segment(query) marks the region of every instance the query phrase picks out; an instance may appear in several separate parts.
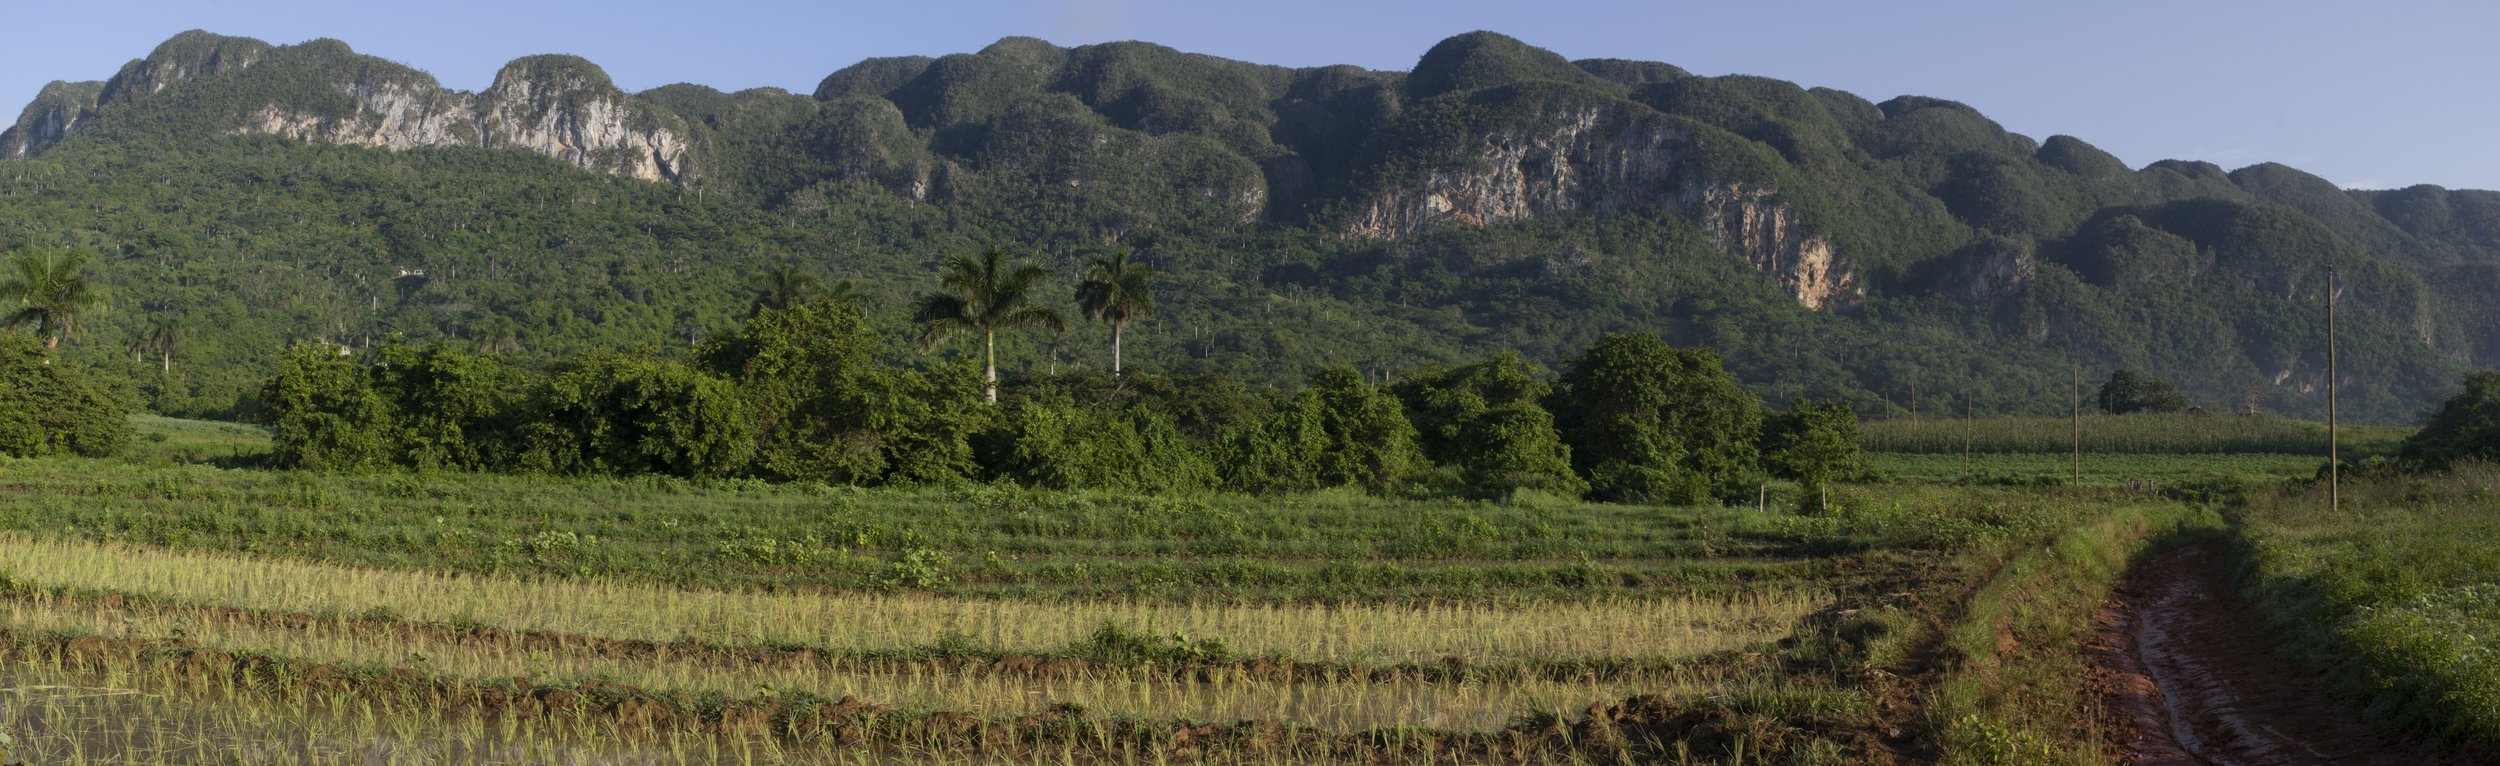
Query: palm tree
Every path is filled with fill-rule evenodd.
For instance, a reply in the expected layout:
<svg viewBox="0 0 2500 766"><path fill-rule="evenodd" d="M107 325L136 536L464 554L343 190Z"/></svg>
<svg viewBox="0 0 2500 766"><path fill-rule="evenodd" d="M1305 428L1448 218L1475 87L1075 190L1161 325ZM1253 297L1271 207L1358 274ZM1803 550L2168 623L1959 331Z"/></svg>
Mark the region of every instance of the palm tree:
<svg viewBox="0 0 2500 766"><path fill-rule="evenodd" d="M984 337L987 402L997 402L997 373L994 338L999 330L1037 328L1064 332L1065 322L1059 313L1037 302L1035 292L1048 271L1037 265L1016 263L1001 246L993 245L979 255L958 255L941 264L938 291L920 295L916 301L915 320L924 326L917 342L924 353L962 333L979 333Z"/></svg>
<svg viewBox="0 0 2500 766"><path fill-rule="evenodd" d="M146 328L142 333L135 351L142 354L151 352L160 354L161 373L170 374L170 353L182 342L184 331L179 319L169 313L159 313L151 314Z"/></svg>
<svg viewBox="0 0 2500 766"><path fill-rule="evenodd" d="M1077 290L1078 300L1085 314L1093 320L1108 322L1113 328L1114 375L1121 373L1121 342L1125 326L1133 319L1150 314L1154 308L1150 284L1154 271L1146 264L1134 262L1130 248L1122 247L1112 253L1092 259L1086 265L1084 278Z"/></svg>
<svg viewBox="0 0 2500 766"><path fill-rule="evenodd" d="M90 253L82 249L23 250L9 258L6 281L0 281L0 305L13 300L19 305L1 324L10 329L30 325L44 338L47 349L54 349L64 337L78 333L80 315L102 306L102 295L88 282L85 272Z"/></svg>
<svg viewBox="0 0 2500 766"><path fill-rule="evenodd" d="M825 298L825 287L822 281L793 264L782 264L758 279L759 294L751 308L750 317L759 315L767 309L785 310Z"/></svg>
<svg viewBox="0 0 2500 766"><path fill-rule="evenodd" d="M478 323L474 330L477 336L479 353L492 355L517 351L521 348L517 335L517 322L503 315L489 315Z"/></svg>

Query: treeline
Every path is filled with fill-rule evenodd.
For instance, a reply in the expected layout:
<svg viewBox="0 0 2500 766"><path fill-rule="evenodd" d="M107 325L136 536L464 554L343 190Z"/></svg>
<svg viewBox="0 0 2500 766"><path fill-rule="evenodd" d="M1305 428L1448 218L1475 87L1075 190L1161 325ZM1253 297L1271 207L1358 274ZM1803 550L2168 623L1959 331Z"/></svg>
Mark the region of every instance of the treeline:
<svg viewBox="0 0 2500 766"><path fill-rule="evenodd" d="M262 419L273 429L273 460L284 467L344 470L399 468L567 474L739 477L852 485L927 485L1000 480L1053 489L1276 493L1345 488L1375 493L1504 497L1521 491L1629 502L1696 503L1753 496L1771 475L1817 483L1864 473L1854 413L1845 405L1802 402L1785 412L1766 413L1706 349L1674 348L1653 334L1606 335L1571 361L1553 383L1514 353L1376 383L1350 367L1323 367L1296 390L1260 390L1225 376L1108 376L1090 372L1010 378L990 405L982 370L968 363L897 364L851 300L827 300L759 312L744 327L708 342L687 359L601 352L574 357L543 371L442 343L384 346L360 358L328 345L298 345L262 389Z"/></svg>

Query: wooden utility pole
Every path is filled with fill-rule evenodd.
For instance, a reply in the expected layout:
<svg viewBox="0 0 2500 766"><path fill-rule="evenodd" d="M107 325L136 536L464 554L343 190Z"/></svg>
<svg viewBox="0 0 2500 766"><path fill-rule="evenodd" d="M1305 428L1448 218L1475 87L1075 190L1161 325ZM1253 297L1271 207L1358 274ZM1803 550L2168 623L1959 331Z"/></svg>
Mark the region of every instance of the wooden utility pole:
<svg viewBox="0 0 2500 766"><path fill-rule="evenodd" d="M1970 471L1972 459L1972 445L1975 426L1973 396L1971 392L1966 391L1965 432L1964 468L1966 476Z"/></svg>
<svg viewBox="0 0 2500 766"><path fill-rule="evenodd" d="M1910 383L1910 418L1913 423L1917 422L1919 418L1919 411L1918 407L1919 395L1917 383L1914 378Z"/></svg>
<svg viewBox="0 0 2500 766"><path fill-rule="evenodd" d="M2074 367L2072 392L2073 401L2072 418L2073 440L2073 486L2080 488L2081 478L2080 465L2082 450L2081 436L2080 377L2080 366L2078 362Z"/></svg>
<svg viewBox="0 0 2500 766"><path fill-rule="evenodd" d="M2340 473L2337 370L2336 311L2338 276L2336 269L2330 265L2328 273L2327 306L2328 332L2328 367L2327 390L2329 403L2330 493L2330 510L2340 509Z"/></svg>

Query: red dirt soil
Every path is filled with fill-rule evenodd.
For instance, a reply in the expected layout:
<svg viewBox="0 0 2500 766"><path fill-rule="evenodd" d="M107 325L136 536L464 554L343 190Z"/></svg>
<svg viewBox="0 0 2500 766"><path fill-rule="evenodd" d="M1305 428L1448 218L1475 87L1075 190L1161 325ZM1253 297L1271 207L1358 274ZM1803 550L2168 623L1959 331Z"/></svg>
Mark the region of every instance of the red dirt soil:
<svg viewBox="0 0 2500 766"><path fill-rule="evenodd" d="M2358 712L2315 691L2314 675L2277 656L2261 623L2238 603L2223 571L2223 545L2209 540L2158 551L2142 562L2096 614L2096 630L2084 647L2093 662L2091 683L2104 704L2103 725L2123 763L2243 765L2340 764L2402 766L2473 762L2465 757L2423 750L2403 737L2364 720Z"/></svg>

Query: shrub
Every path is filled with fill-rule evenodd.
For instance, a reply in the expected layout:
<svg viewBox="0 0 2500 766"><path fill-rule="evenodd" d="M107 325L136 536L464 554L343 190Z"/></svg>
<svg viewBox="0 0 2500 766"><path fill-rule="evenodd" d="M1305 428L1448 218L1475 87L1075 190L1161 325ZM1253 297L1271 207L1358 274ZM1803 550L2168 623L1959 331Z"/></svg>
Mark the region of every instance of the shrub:
<svg viewBox="0 0 2500 766"><path fill-rule="evenodd" d="M545 392L544 417L531 426L531 461L550 470L615 474L662 473L688 477L724 476L740 470L755 452L746 405L731 382L681 363L603 354L595 355L554 377Z"/></svg>
<svg viewBox="0 0 2500 766"><path fill-rule="evenodd" d="M2436 410L2422 429L2402 444L2399 454L2409 461L2435 468L2444 468L2460 460L2472 459L2500 463L2500 372L2471 372L2465 377L2463 390L2447 400Z"/></svg>
<svg viewBox="0 0 2500 766"><path fill-rule="evenodd" d="M42 343L26 335L0 335L0 393L0 432L0 455L31 456L66 452L89 456L106 456L120 449L132 432L126 415L128 406L89 379L82 370L68 365L51 363Z"/></svg>
<svg viewBox="0 0 2500 766"><path fill-rule="evenodd" d="M1594 496L1606 500L1692 504L1736 494L1737 487L1754 469L1760 422L1758 403L1721 368L1717 354L1707 349L1676 349L1650 334L1614 334L1602 338L1568 366L1550 406L1579 469L1588 476Z"/></svg>
<svg viewBox="0 0 2500 766"><path fill-rule="evenodd" d="M395 402L374 387L365 372L353 359L324 344L301 344L289 350L278 371L261 389L261 415L272 434L271 460L284 467L344 470L367 469L389 465L397 458L401 424Z"/></svg>
<svg viewBox="0 0 2500 766"><path fill-rule="evenodd" d="M2186 410L2190 404L2171 382L2125 369L2119 369L2099 388L2096 399L2099 407L2106 413L2120 415L2142 412L2161 413L2173 413Z"/></svg>

